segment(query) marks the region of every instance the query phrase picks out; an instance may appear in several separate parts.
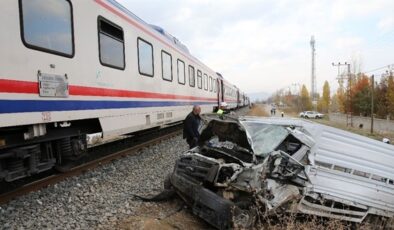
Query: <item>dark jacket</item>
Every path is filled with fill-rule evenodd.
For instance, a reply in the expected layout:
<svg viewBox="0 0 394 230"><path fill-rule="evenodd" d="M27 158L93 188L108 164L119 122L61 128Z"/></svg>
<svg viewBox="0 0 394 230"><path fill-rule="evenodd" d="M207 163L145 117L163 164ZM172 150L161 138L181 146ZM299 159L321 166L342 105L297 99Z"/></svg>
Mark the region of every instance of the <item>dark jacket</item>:
<svg viewBox="0 0 394 230"><path fill-rule="evenodd" d="M192 140L195 138L199 139L199 134L198 129L201 119L199 115L196 115L192 112L188 114L184 121L183 134L183 138L188 140Z"/></svg>

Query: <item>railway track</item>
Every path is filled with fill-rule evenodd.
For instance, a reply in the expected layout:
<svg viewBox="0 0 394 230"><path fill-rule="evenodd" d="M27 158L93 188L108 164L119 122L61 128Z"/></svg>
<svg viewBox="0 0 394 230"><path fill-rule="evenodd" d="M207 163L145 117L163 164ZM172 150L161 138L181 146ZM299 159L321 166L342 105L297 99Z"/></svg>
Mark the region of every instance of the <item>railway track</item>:
<svg viewBox="0 0 394 230"><path fill-rule="evenodd" d="M5 192L0 193L0 204L4 204L18 197L59 182L70 177L76 176L110 162L136 153L141 149L168 139L181 133L181 124L176 125L161 129L155 129L114 142L108 143L91 148L87 157L81 160L86 162L67 169L62 169L62 173L55 173L40 179L24 184ZM99 157L91 158L96 155Z"/></svg>

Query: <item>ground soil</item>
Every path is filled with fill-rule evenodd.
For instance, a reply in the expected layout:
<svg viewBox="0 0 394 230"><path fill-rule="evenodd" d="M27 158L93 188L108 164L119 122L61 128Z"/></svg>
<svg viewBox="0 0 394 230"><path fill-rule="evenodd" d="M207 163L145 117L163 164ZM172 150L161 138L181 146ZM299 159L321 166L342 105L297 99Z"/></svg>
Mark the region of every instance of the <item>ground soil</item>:
<svg viewBox="0 0 394 230"><path fill-rule="evenodd" d="M163 230L186 229L192 230L207 229L213 229L209 225L202 220L192 214L191 212L180 199L176 198L170 201L153 203L151 202L142 203L138 210L136 211L137 215L132 215L125 219L121 220L117 223L110 227L117 229L134 230Z"/></svg>
<svg viewBox="0 0 394 230"><path fill-rule="evenodd" d="M253 106L252 107L247 114L249 116L258 116L267 117L269 116L269 112L266 110L268 109L260 105L255 105Z"/></svg>

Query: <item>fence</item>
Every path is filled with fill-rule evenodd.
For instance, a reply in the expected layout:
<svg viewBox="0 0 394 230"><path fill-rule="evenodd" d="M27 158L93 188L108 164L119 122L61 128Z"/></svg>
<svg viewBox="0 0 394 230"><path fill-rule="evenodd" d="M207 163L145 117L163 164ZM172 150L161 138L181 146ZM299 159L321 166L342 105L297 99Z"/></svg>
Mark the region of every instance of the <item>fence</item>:
<svg viewBox="0 0 394 230"><path fill-rule="evenodd" d="M394 132L394 121L393 121L386 119L376 119L375 117L374 122L374 131L382 132L383 133L387 133ZM360 127L360 124L362 124L362 128L368 130L370 130L371 124L371 118L367 117L353 116L352 119L353 123L353 127ZM329 116L329 120L333 122L346 125L346 116L345 114L335 113L331 113Z"/></svg>

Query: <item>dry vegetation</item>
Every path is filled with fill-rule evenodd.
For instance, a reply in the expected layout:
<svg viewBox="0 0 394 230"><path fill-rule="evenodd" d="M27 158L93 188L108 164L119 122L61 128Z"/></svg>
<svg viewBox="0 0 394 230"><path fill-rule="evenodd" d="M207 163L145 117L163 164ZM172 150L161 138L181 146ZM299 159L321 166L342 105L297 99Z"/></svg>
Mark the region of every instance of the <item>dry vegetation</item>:
<svg viewBox="0 0 394 230"><path fill-rule="evenodd" d="M348 127L345 125L332 122L327 119L324 119L320 120L316 120L316 122L326 125L330 126L344 130L348 131L374 139L381 141L384 138L389 138L390 140L394 140L394 133L387 132L385 133L380 132L376 131L374 133L370 133L370 130L368 129L361 129L354 127Z"/></svg>
<svg viewBox="0 0 394 230"><path fill-rule="evenodd" d="M269 114L262 106L258 105L255 104L250 110L247 114L249 116L261 116L266 117L270 116Z"/></svg>
<svg viewBox="0 0 394 230"><path fill-rule="evenodd" d="M294 117L298 117L299 113L299 112L296 111L292 108L284 108L280 111L283 111L286 116Z"/></svg>
<svg viewBox="0 0 394 230"><path fill-rule="evenodd" d="M380 222L373 226L369 223L365 223L361 224L346 222L335 219L329 219L315 216L307 215L296 217L293 215L289 215L287 216L283 216L276 219L268 219L264 220L264 224L257 229L282 230L337 230L358 229L362 230L373 229L383 229L382 224L384 223Z"/></svg>
<svg viewBox="0 0 394 230"><path fill-rule="evenodd" d="M329 120L327 116L323 119L320 119L312 120L319 123L337 128L351 132L371 138L377 140L381 141L383 138L387 138L391 140L392 141L394 141L394 133L386 132L384 133L376 131L375 132L371 134L369 129L360 129L356 127L347 127L346 125L333 122ZM270 116L269 113L268 109L263 105L255 105L250 111L248 115L253 116L266 116L264 117ZM298 117L299 113L293 108L289 107L290 108L282 108L279 110L277 110L277 115L281 113L283 111L286 117Z"/></svg>

